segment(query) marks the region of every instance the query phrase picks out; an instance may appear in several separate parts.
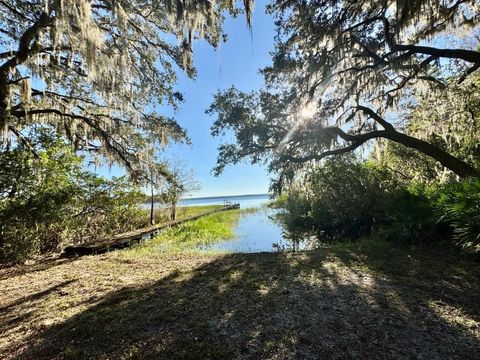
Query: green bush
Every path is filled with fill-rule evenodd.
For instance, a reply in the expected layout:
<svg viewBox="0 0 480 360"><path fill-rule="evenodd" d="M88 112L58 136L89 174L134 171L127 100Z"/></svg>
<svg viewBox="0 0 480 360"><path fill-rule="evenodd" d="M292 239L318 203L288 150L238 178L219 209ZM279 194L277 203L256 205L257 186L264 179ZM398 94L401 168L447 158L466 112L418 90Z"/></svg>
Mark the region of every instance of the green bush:
<svg viewBox="0 0 480 360"><path fill-rule="evenodd" d="M370 162L361 162L347 157L327 160L322 167L315 169L301 185L297 183L289 189L287 198L278 203L285 209L281 218L288 230L295 231L309 229L315 232L321 241L356 239L372 234L379 237L398 242L429 242L439 239L438 230L439 226L430 194L433 191L426 187L418 185L405 186L403 182L398 180L389 172Z"/></svg>
<svg viewBox="0 0 480 360"><path fill-rule="evenodd" d="M401 181L396 182L392 175L369 163L363 163L347 158L325 161L323 166L311 172L302 184L296 183L288 190L288 196L284 196L276 205L285 209L280 218L289 231L310 230L315 232L321 241L357 239L370 234L380 238L398 242L430 243L434 241L454 239L457 245L466 251L473 253L480 253L480 178L461 182L451 182L440 185L424 185L414 182L407 185Z"/></svg>
<svg viewBox="0 0 480 360"><path fill-rule="evenodd" d="M451 183L439 188L434 196L435 208L439 223L447 224L451 228L452 234L458 245L468 252L475 253L480 253L480 179L475 179L467 181Z"/></svg>
<svg viewBox="0 0 480 360"><path fill-rule="evenodd" d="M314 225L311 218L311 204L305 192L298 188L292 187L287 195L281 203L277 203L277 207L283 208L287 211L282 212L279 217L286 227L293 230L293 229L297 230L306 228L310 228Z"/></svg>
<svg viewBox="0 0 480 360"><path fill-rule="evenodd" d="M375 230L375 236L388 240L399 242L429 242L437 240L439 238L434 210L430 199L425 193L423 188L409 187L411 188L400 188L384 199L383 203L380 207L383 216L380 217Z"/></svg>
<svg viewBox="0 0 480 360"><path fill-rule="evenodd" d="M125 178L107 180L84 171L82 158L75 155L71 148L61 141L53 139L46 129L38 134L37 143L42 145L38 147L36 157L18 146L0 153L0 262L20 261L35 255L58 250L62 246L68 243L77 243L148 225L148 212L139 208L138 204L144 199L144 195L130 182Z"/></svg>
<svg viewBox="0 0 480 360"><path fill-rule="evenodd" d="M395 188L395 184L388 173L370 164L361 163L350 158L337 158L328 160L322 167L316 169L309 174L307 180L290 188L287 200L282 202L286 212L282 217L288 229L303 228L308 228L317 233L319 238L325 241L345 239L354 239L370 233L378 222L385 217L382 206Z"/></svg>

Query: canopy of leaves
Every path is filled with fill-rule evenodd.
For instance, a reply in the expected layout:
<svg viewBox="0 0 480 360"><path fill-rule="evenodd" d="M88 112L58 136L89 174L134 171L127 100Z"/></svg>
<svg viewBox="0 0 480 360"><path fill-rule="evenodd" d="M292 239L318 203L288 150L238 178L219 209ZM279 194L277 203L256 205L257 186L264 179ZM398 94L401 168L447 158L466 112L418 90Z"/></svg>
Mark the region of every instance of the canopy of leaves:
<svg viewBox="0 0 480 360"><path fill-rule="evenodd" d="M411 1L395 0L368 0L356 1L322 0L300 1L276 0L270 4L269 11L277 16L277 46L273 58L273 66L263 70L269 84L288 84L294 87L298 97L308 94L310 98L321 100L322 95L334 95L335 100L329 106L346 109L364 101L376 105L380 112L397 101L396 94L406 86L440 81L443 74L436 71L439 66L445 67L448 59L457 60L459 67L454 69L459 72L465 68L477 69L480 64L480 53L473 49L477 43L479 2L475 0L415 0Z"/></svg>
<svg viewBox="0 0 480 360"><path fill-rule="evenodd" d="M11 135L26 141L22 133L25 128L36 123L50 123L77 148L86 150L126 166L133 172L142 170L142 164L150 161L152 145L164 142L168 139L181 140L186 138L185 132L173 119L163 116L156 111L166 104L175 107L182 98L174 88L177 70L182 69L190 76L196 75L192 63L192 40L202 37L215 47L222 38L223 10L235 13L235 0L169 0L163 1L141 0L126 1L122 0L13 0L0 2L0 130L5 144ZM253 1L245 0L244 6L249 22Z"/></svg>
<svg viewBox="0 0 480 360"><path fill-rule="evenodd" d="M385 138L424 152L461 176L467 176L475 173L469 165L433 144L405 135L403 127L410 116L409 108L417 103L416 97L444 89L448 78L462 82L480 66L480 54L477 50L479 29L477 17L480 1L423 0L413 1L387 0L380 1L366 0L361 1L319 0L303 1L273 0L267 9L276 17L277 34L272 66L262 69L265 79L265 89L257 93L244 94L234 89L220 92L207 112L218 115L211 132L215 135L232 130L235 135L235 143L221 145L216 171L221 171L225 165L249 158L254 162L270 161L270 170L277 172L278 186L302 168L305 162L317 162L326 157L359 149L371 139ZM458 129L452 129L450 133L453 137Z"/></svg>

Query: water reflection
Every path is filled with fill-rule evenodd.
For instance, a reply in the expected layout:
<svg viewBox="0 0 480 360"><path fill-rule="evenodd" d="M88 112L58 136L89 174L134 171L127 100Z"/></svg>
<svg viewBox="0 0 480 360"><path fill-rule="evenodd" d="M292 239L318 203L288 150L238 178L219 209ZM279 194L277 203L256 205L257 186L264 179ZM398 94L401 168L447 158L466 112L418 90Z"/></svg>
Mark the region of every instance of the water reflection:
<svg viewBox="0 0 480 360"><path fill-rule="evenodd" d="M281 218L278 210L267 207L266 200L254 209L241 213L239 221L236 227L236 238L222 241L202 247L205 250L212 250L243 253L260 252L291 251L308 250L314 248L316 244L315 239L298 232L289 231L282 226Z"/></svg>

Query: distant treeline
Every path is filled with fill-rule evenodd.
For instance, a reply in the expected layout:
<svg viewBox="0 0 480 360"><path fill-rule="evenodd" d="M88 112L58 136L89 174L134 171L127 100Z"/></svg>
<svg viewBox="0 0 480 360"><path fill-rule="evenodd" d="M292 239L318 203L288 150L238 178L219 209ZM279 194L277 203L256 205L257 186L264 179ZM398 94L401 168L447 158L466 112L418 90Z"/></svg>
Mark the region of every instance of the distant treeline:
<svg viewBox="0 0 480 360"><path fill-rule="evenodd" d="M256 197L267 196L271 196L273 195L267 193L263 193L261 194L253 194L237 195L217 196L199 197L185 198L181 199L181 201L188 200L208 200L217 199L221 200L225 199L229 200L231 199L246 198ZM164 201L161 194L158 194L153 196L154 203L155 202L164 202ZM143 203L151 203L152 200L152 196L146 196Z"/></svg>

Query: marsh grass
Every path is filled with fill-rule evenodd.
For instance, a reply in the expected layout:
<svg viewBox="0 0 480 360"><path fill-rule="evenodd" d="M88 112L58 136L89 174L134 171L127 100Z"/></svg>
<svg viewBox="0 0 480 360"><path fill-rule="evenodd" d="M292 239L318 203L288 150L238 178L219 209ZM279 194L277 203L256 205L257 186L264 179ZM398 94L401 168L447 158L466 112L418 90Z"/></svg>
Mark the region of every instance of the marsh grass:
<svg viewBox="0 0 480 360"><path fill-rule="evenodd" d="M223 205L205 205L201 206L186 206L177 208L177 217L179 220L184 218L201 214L219 208L223 207ZM169 220L170 211L168 207L162 207L156 206L154 209L154 215L155 223L160 224L158 223L168 222ZM150 208L143 207L139 209L141 221L136 224L137 228L149 226L150 212Z"/></svg>
<svg viewBox="0 0 480 360"><path fill-rule="evenodd" d="M198 206L191 206L179 207L177 211L177 216L181 219L187 217L198 215L216 209L222 208L224 206L222 205L202 205Z"/></svg>
<svg viewBox="0 0 480 360"><path fill-rule="evenodd" d="M162 232L153 239L133 247L122 254L126 257L132 257L141 256L151 253L162 253L166 252L173 253L195 252L202 251L202 248L217 241L228 239L233 239L235 236L235 227L243 213L253 213L250 208L245 210L233 210L211 214L200 219L183 223L175 227L169 228ZM195 215L194 211L201 213L200 209L191 209L189 216ZM203 209L203 212L208 211L208 209Z"/></svg>

